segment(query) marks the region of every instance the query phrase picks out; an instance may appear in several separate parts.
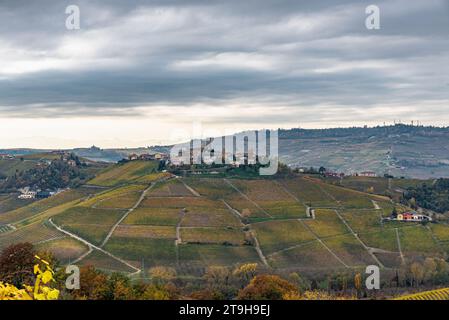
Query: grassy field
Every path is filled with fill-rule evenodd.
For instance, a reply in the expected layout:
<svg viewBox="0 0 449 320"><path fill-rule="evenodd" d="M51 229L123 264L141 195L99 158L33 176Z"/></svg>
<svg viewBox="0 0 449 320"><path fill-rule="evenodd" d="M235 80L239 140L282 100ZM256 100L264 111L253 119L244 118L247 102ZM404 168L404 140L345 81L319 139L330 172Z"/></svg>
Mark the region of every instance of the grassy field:
<svg viewBox="0 0 449 320"><path fill-rule="evenodd" d="M290 221L272 221L253 224L251 227L255 232L263 252L267 254L306 242L315 240L314 235L304 227L302 223L296 220L292 220Z"/></svg>
<svg viewBox="0 0 449 320"><path fill-rule="evenodd" d="M394 252L398 252L399 250L397 242L396 232L393 228L385 229L377 228L379 229L373 229L368 233L360 233L359 236L361 239L367 246L384 250Z"/></svg>
<svg viewBox="0 0 449 320"><path fill-rule="evenodd" d="M173 179L167 181L163 183L159 183L154 187L151 190L148 194L148 197L192 197L194 196L185 186L179 179Z"/></svg>
<svg viewBox="0 0 449 320"><path fill-rule="evenodd" d="M218 203L216 208L210 207L211 208L197 207L188 207L184 218L182 222L182 226L187 227L237 227L241 225L241 223L237 217L232 214L229 210L223 207L223 204ZM220 208L218 205L222 205Z"/></svg>
<svg viewBox="0 0 449 320"><path fill-rule="evenodd" d="M309 242L284 251L279 252L270 256L269 261L270 265L276 268L283 268L295 270L296 269L338 269L344 267L326 248L317 241Z"/></svg>
<svg viewBox="0 0 449 320"><path fill-rule="evenodd" d="M165 239L139 238L114 237L113 237L107 242L105 249L117 256L129 261L138 263L143 260L147 266L168 265L174 265L176 262L176 254L175 245L173 240Z"/></svg>
<svg viewBox="0 0 449 320"><path fill-rule="evenodd" d="M321 238L322 238L349 233L349 231L337 215L335 211L331 209L316 209L315 212L316 219L304 221L311 230Z"/></svg>
<svg viewBox="0 0 449 320"><path fill-rule="evenodd" d="M104 170L98 173L96 177L88 182L92 185L105 186L115 186L123 184L135 182L136 180L141 179L141 182L145 182L149 179L149 175L156 172L158 162L152 161L133 161L122 164L111 166Z"/></svg>
<svg viewBox="0 0 449 320"><path fill-rule="evenodd" d="M411 258L418 256L438 256L442 254L441 250L435 242L429 230L421 225L419 225L412 227L399 229L400 238L402 250L406 256L408 256Z"/></svg>
<svg viewBox="0 0 449 320"><path fill-rule="evenodd" d="M88 247L80 242L71 238L66 237L44 242L36 245L36 249L40 251L44 251L51 252L54 256L59 261L63 264L69 264L83 254L88 251Z"/></svg>
<svg viewBox="0 0 449 320"><path fill-rule="evenodd" d="M212 200L223 200L234 209L238 211L247 218L251 219L268 218L268 214L264 212L264 209L259 207L254 203L247 199L228 183L224 179L214 178L187 178L186 183L200 194ZM232 184L234 180L229 182Z"/></svg>
<svg viewBox="0 0 449 320"><path fill-rule="evenodd" d="M311 207L336 207L338 204L315 183L301 177L293 178L295 179L289 178L279 182L305 204Z"/></svg>
<svg viewBox="0 0 449 320"><path fill-rule="evenodd" d="M95 250L77 264L83 266L87 266L92 265L101 270L108 272L116 272L131 273L135 271L123 263L97 250ZM141 265L135 264L139 267Z"/></svg>
<svg viewBox="0 0 449 320"><path fill-rule="evenodd" d="M340 185L347 188L358 190L358 191L382 195L387 193L388 187L388 179L381 177L367 177L353 176L344 177L341 181L339 181Z"/></svg>
<svg viewBox="0 0 449 320"><path fill-rule="evenodd" d="M119 225L113 234L113 237L122 238L142 238L165 239L176 239L176 231L175 227L171 226L133 225L128 225Z"/></svg>
<svg viewBox="0 0 449 320"><path fill-rule="evenodd" d="M439 223L437 224L433 224L429 225L430 228L433 233L439 241L443 241L444 242L449 241L449 225L447 224Z"/></svg>
<svg viewBox="0 0 449 320"><path fill-rule="evenodd" d="M63 234L45 224L40 223L36 223L19 229L5 233L0 234L0 250L12 244L24 242L29 242L33 244L38 244L45 241L63 236Z"/></svg>
<svg viewBox="0 0 449 320"><path fill-rule="evenodd" d="M348 208L373 208L372 202L368 195L340 187L324 183L318 183L318 185L334 199L343 207Z"/></svg>
<svg viewBox="0 0 449 320"><path fill-rule="evenodd" d="M354 209L350 210L339 211L341 215L354 231L359 233L362 232L368 232L374 229L378 229L381 225L381 218L382 212L379 210L361 210Z"/></svg>
<svg viewBox="0 0 449 320"><path fill-rule="evenodd" d="M69 231L74 233L88 240L97 245L101 243L108 233L111 228L125 212L121 210L113 210L90 208L78 206L69 209L58 215L53 218L53 221L58 225Z"/></svg>
<svg viewBox="0 0 449 320"><path fill-rule="evenodd" d="M323 240L325 241L323 242L341 259L349 266L362 266L372 264L376 264L374 260L363 247L356 239L353 235L342 235L334 237Z"/></svg>
<svg viewBox="0 0 449 320"><path fill-rule="evenodd" d="M234 246L212 245L203 244L205 245L185 244L179 246L179 265L185 268L193 266L199 267L216 266L232 266L236 264L255 262L261 263L255 249L251 246Z"/></svg>
<svg viewBox="0 0 449 320"><path fill-rule="evenodd" d="M211 244L238 245L244 245L246 238L245 234L240 228L224 228L209 227L205 228L181 228L181 238L183 243Z"/></svg>
<svg viewBox="0 0 449 320"><path fill-rule="evenodd" d="M129 201L125 204L120 204L120 202L116 203L114 199L121 198L125 201L127 200L126 198L130 196L139 195L144 191L146 187L145 185L136 184L133 184L120 187L106 190L95 195L82 203L80 205L88 207L93 207L102 206L105 201L107 205L109 201L113 204L118 205L122 207L128 205ZM134 202L131 206L135 203Z"/></svg>
<svg viewBox="0 0 449 320"><path fill-rule="evenodd" d="M18 194L14 194L10 195L6 195L1 197L0 200L0 214L15 210L24 206L27 206L37 200L33 199L18 199Z"/></svg>
<svg viewBox="0 0 449 320"><path fill-rule="evenodd" d="M130 214L126 218L123 222L124 224L137 225L148 225L169 226L173 226L177 225L181 218L181 210L177 208L152 208L142 207L135 210Z"/></svg>
<svg viewBox="0 0 449 320"><path fill-rule="evenodd" d="M14 223L20 220L26 219L32 217L48 210L54 207L76 200L83 198L89 195L93 190L86 189L82 188L78 188L65 191L49 198L35 201L30 204L25 206L6 213L0 214L0 224L7 223Z"/></svg>
<svg viewBox="0 0 449 320"><path fill-rule="evenodd" d="M306 210L305 206L291 195L279 184L271 180L242 180L234 179L230 182L250 199L270 215L278 219L301 218L306 216Z"/></svg>

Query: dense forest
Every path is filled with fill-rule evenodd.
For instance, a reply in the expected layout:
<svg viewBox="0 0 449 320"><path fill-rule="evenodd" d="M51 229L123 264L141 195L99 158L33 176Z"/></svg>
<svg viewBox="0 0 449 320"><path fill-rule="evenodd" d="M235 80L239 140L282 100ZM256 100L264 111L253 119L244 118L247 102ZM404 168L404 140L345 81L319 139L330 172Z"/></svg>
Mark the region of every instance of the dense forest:
<svg viewBox="0 0 449 320"><path fill-rule="evenodd" d="M444 213L449 211L449 179L439 179L435 181L435 183L430 185L425 183L419 186L415 187L411 187L407 189L403 196L403 201L415 208L419 206L420 207L432 210L439 213Z"/></svg>

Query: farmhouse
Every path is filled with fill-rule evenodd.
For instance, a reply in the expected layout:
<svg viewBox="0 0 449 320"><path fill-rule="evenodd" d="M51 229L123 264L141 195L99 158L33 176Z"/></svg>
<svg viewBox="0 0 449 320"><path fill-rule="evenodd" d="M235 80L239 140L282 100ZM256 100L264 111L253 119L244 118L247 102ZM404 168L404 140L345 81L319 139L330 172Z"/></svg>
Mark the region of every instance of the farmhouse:
<svg viewBox="0 0 449 320"><path fill-rule="evenodd" d="M417 212L406 212L402 213L399 213L396 218L398 221L413 222L432 221L432 218L428 216L416 213Z"/></svg>
<svg viewBox="0 0 449 320"><path fill-rule="evenodd" d="M30 190L30 188L28 187L21 189L21 193L18 197L18 199L34 199L36 196L37 192L35 191Z"/></svg>

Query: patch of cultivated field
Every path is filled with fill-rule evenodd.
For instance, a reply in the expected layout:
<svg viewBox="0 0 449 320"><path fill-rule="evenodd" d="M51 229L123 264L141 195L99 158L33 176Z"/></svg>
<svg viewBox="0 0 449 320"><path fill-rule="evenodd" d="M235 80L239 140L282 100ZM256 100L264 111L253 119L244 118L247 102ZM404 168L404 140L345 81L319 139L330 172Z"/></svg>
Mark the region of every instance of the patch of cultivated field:
<svg viewBox="0 0 449 320"><path fill-rule="evenodd" d="M140 263L143 260L146 266L165 265L173 265L176 261L176 248L173 240L165 239L139 238L111 237L107 243L104 249L115 255L126 260Z"/></svg>
<svg viewBox="0 0 449 320"><path fill-rule="evenodd" d="M349 231L337 215L335 211L331 209L315 209L315 220L304 220L304 223L308 225L311 230L321 238L349 233Z"/></svg>
<svg viewBox="0 0 449 320"><path fill-rule="evenodd" d="M394 208L395 208L395 204L388 201L383 201L385 202L379 201L377 201L377 203L382 210L382 215L385 217L391 216L392 213Z"/></svg>
<svg viewBox="0 0 449 320"><path fill-rule="evenodd" d="M433 223L435 224L430 224L430 227L433 233L439 241L449 241L449 226L448 224L438 223Z"/></svg>
<svg viewBox="0 0 449 320"><path fill-rule="evenodd" d="M367 177L349 176L344 178L340 181L341 185L347 188L354 189L363 192L378 194L385 194L388 189L388 179L381 177Z"/></svg>
<svg viewBox="0 0 449 320"><path fill-rule="evenodd" d="M323 190L327 192L340 203L340 205L346 208L373 208L372 202L368 195L340 187L321 182L317 182Z"/></svg>
<svg viewBox="0 0 449 320"><path fill-rule="evenodd" d="M310 181L300 177L297 178L281 180L280 182L295 196L308 206L313 207L336 207L337 203L330 197L319 188L316 184Z"/></svg>
<svg viewBox="0 0 449 320"><path fill-rule="evenodd" d="M86 240L87 240L96 245L100 245L103 241L109 232L112 226L109 226L98 224L97 225L93 224L82 224L78 223L78 224L72 223L74 224L69 224L62 226L65 230L77 235Z"/></svg>
<svg viewBox="0 0 449 320"><path fill-rule="evenodd" d="M238 195L225 199L226 203L234 209L238 211L242 216L246 218L250 221L258 221L264 219L271 218L265 213L264 213L263 209L259 208L250 201Z"/></svg>
<svg viewBox="0 0 449 320"><path fill-rule="evenodd" d="M142 202L139 207L152 208L176 208L181 209L191 207L197 207L212 208L216 206L218 202L204 198L196 197L157 197L159 198L146 197ZM223 206L223 204L220 205Z"/></svg>
<svg viewBox="0 0 449 320"><path fill-rule="evenodd" d="M205 228L181 228L181 238L183 243L211 244L238 245L244 245L246 238L245 233L239 228L222 228L209 227Z"/></svg>
<svg viewBox="0 0 449 320"><path fill-rule="evenodd" d="M16 230L1 234L0 237L0 250L10 245L23 242L29 242L34 244L51 239L58 237L62 237L64 235L55 229L43 224L39 223L35 223Z"/></svg>
<svg viewBox="0 0 449 320"><path fill-rule="evenodd" d="M49 209L63 204L69 202L80 199L87 196L91 191L81 188L77 189L73 189L65 191L49 198L36 201L28 205L6 213L0 215L0 224L14 223L20 220L26 219L43 212Z"/></svg>
<svg viewBox="0 0 449 320"><path fill-rule="evenodd" d="M51 252L54 256L59 261L63 264L68 264L78 258L83 254L88 251L88 247L82 243L74 239L68 237L64 237L64 238L47 241L43 243L37 244L36 249L38 250Z"/></svg>
<svg viewBox="0 0 449 320"><path fill-rule="evenodd" d="M408 256L435 256L441 254L441 250L435 242L429 230L421 225L417 225L419 226L403 228L399 229L400 238L402 251Z"/></svg>
<svg viewBox="0 0 449 320"><path fill-rule="evenodd" d="M136 271L125 264L109 256L98 250L95 250L82 260L78 262L78 265L83 266L88 266L92 265L101 270L108 272L118 272L131 273Z"/></svg>
<svg viewBox="0 0 449 320"><path fill-rule="evenodd" d="M187 184L201 195L213 200L225 199L229 197L233 196L237 194L238 196L238 192L231 187L230 185L220 178L184 178L184 180Z"/></svg>
<svg viewBox="0 0 449 320"><path fill-rule="evenodd" d="M306 208L275 181L269 180L243 180L233 179L231 182L250 199L256 203L267 212L275 218L301 218L306 216Z"/></svg>
<svg viewBox="0 0 449 320"><path fill-rule="evenodd" d="M153 173L145 175L141 177L136 180L137 183L145 184L149 184L153 182L158 181L171 176L171 174L166 172L155 172L157 173Z"/></svg>
<svg viewBox="0 0 449 320"><path fill-rule="evenodd" d="M36 200L32 199L18 199L18 194L15 194L11 195L6 195L1 197L0 200L0 215L7 212L12 211L21 207L26 206L30 204Z"/></svg>
<svg viewBox="0 0 449 320"><path fill-rule="evenodd" d="M392 179L392 186L393 190L395 188L406 189L410 187L416 187L421 185L424 183L428 184L426 185L431 185L433 182L433 180L428 180L408 179L399 179L395 178L397 179Z"/></svg>
<svg viewBox="0 0 449 320"><path fill-rule="evenodd" d="M88 182L92 185L105 186L115 186L128 183L135 182L135 180L139 179L150 174L155 173L159 162L151 161L131 161L126 163L112 166L102 171L93 179Z"/></svg>
<svg viewBox="0 0 449 320"><path fill-rule="evenodd" d="M382 263L385 267L390 268L397 268L401 266L402 261L399 253L375 253L375 255Z"/></svg>
<svg viewBox="0 0 449 320"><path fill-rule="evenodd" d="M245 217L250 219L267 218L268 216L263 210L242 195L228 183L224 179L214 178L185 178L186 183L201 195L213 200L224 200L230 206L241 213ZM231 182L235 180L231 180Z"/></svg>
<svg viewBox="0 0 449 320"><path fill-rule="evenodd" d="M396 231L392 228L379 228L377 229L371 229L370 232L365 233L363 232L358 234L360 238L367 246L384 250L388 251L397 252L399 251L397 240Z"/></svg>
<svg viewBox="0 0 449 320"><path fill-rule="evenodd" d="M381 212L378 210L361 210L353 209L351 210L341 210L339 211L342 216L354 231L358 233L363 232L368 232L374 229L375 230L382 226L380 221L381 217Z"/></svg>
<svg viewBox="0 0 449 320"><path fill-rule="evenodd" d="M261 247L263 252L267 254L283 249L303 243L311 241L316 239L313 234L304 227L300 221L294 220L290 220L288 221L271 221L263 222L251 225L251 229L253 229Z"/></svg>
<svg viewBox="0 0 449 320"><path fill-rule="evenodd" d="M201 207L187 207L186 213L182 222L182 227L228 227L237 227L241 225L240 220L227 209L226 209L222 203L217 203L216 207L207 208Z"/></svg>
<svg viewBox="0 0 449 320"><path fill-rule="evenodd" d="M96 244L100 244L106 236L111 228L120 218L125 212L121 210L112 210L92 208L77 206L67 210L53 218L53 221L58 225L65 229L78 235Z"/></svg>
<svg viewBox="0 0 449 320"><path fill-rule="evenodd" d="M84 201L79 205L89 207L105 208L126 209L131 207L135 204L146 187L145 185L136 184L132 184L104 191Z"/></svg>
<svg viewBox="0 0 449 320"><path fill-rule="evenodd" d="M232 266L236 264L247 263L253 262L254 263L260 263L260 261L256 251L253 246L234 246L212 245L204 244L200 245L192 244L184 244L179 246L179 264L182 266L196 266L200 267L215 266Z"/></svg>
<svg viewBox="0 0 449 320"><path fill-rule="evenodd" d="M281 251L274 254L269 257L269 261L270 265L276 268L309 269L337 269L343 267L343 265L321 244L316 239L315 241L302 244L287 250Z"/></svg>
<svg viewBox="0 0 449 320"><path fill-rule="evenodd" d="M194 196L179 179L172 179L164 182L156 184L147 195L147 197L192 197Z"/></svg>
<svg viewBox="0 0 449 320"><path fill-rule="evenodd" d="M119 225L113 233L113 237L122 238L140 238L173 239L173 241L176 237L176 228L173 226L163 226L141 225Z"/></svg>
<svg viewBox="0 0 449 320"><path fill-rule="evenodd" d="M352 234L348 235L343 235L324 239L323 242L341 259L349 266L361 266L375 263L374 259L368 253Z"/></svg>
<svg viewBox="0 0 449 320"><path fill-rule="evenodd" d="M181 209L177 208L160 208L143 207L135 209L131 214L129 214L121 224L138 225L146 225L169 226L176 226L181 218Z"/></svg>

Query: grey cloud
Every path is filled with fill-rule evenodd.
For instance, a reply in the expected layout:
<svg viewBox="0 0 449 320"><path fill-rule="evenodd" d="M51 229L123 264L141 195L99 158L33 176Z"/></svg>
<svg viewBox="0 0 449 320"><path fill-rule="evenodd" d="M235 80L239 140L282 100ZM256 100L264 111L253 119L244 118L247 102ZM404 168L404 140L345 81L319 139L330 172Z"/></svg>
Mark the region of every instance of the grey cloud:
<svg viewBox="0 0 449 320"><path fill-rule="evenodd" d="M138 1L26 1L1 1L0 8L0 58L4 49L6 62L25 69L17 73L0 64L0 116L31 117L38 115L53 116L99 116L107 113L113 116L135 116L139 114L139 107L157 105L189 106L199 102L226 107L230 101L259 103L267 107L283 106L294 109L308 106L324 114L337 111L326 109L329 104L368 109L383 103L415 104L424 101L449 99L449 41L449 6L446 0L434 0L412 3L402 0L380 1L382 29L377 32L364 28L364 7L373 1L302 1L294 0L202 1L198 0ZM82 15L82 30L71 32L64 29L64 7L69 4L79 4Z"/></svg>

